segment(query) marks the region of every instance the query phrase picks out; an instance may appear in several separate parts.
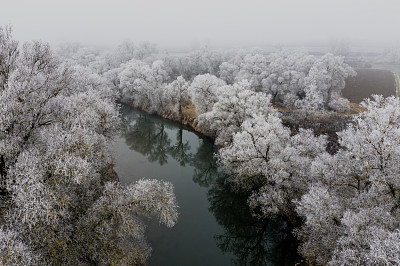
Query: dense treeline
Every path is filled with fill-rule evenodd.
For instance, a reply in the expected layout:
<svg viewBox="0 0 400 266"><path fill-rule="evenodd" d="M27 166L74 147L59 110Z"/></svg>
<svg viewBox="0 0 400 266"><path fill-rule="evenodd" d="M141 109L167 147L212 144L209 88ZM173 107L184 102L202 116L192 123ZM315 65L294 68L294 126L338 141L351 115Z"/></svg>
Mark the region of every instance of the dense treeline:
<svg viewBox="0 0 400 266"><path fill-rule="evenodd" d="M328 54L321 57L314 56L301 52L283 50L268 54L260 50L246 51L211 51L206 48L185 54L171 55L155 50L154 46L147 43L137 46L132 43L126 42L119 46L116 50L99 54L82 47L72 45L64 47L59 54L83 65L89 66L100 74L103 74L120 94L121 100L145 109L162 114L178 115L180 102L173 99L184 97L189 98L196 106L197 116L209 110L216 101L217 89L223 85L232 85L247 79L249 83L248 89L253 91L271 95L271 101L291 108L322 109L328 109L342 112L348 110L349 102L341 96L341 91L344 87L346 78L357 74L344 62L344 58Z"/></svg>
<svg viewBox="0 0 400 266"><path fill-rule="evenodd" d="M87 68L63 62L51 52L49 45L41 42L31 42L20 45L13 39L10 27L0 27L0 193L1 197L0 260L1 265L121 265L144 264L151 251L144 234L144 224L140 216L156 216L164 225L173 226L177 219L177 207L172 184L156 180L141 180L124 188L118 181L113 171L108 146L114 135L118 132L120 123L115 94L104 79Z"/></svg>

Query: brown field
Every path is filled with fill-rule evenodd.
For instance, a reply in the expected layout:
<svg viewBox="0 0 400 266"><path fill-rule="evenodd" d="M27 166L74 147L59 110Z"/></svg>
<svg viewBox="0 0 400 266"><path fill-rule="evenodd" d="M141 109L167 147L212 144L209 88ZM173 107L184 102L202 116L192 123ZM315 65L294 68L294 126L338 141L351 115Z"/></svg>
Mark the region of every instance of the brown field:
<svg viewBox="0 0 400 266"><path fill-rule="evenodd" d="M356 103L360 103L363 99L368 97L374 94L381 94L386 97L386 96L395 95L396 89L395 78L392 72L387 70L369 69L356 69L357 75L356 77L348 78L346 81L346 85L343 91L343 96L347 98L352 102Z"/></svg>

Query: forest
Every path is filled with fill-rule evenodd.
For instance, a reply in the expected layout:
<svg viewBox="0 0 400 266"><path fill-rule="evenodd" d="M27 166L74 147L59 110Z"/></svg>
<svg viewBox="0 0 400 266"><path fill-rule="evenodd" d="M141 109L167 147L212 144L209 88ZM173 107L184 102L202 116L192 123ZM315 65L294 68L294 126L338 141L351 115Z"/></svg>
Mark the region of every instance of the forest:
<svg viewBox="0 0 400 266"><path fill-rule="evenodd" d="M308 265L397 265L400 261L400 100L393 96L374 95L362 102L357 109L342 94L347 79L358 75L342 56L330 53L315 55L301 51L278 49L274 52L266 52L260 49L238 50L212 50L205 47L185 54L173 54L157 49L153 44L125 42L113 50L99 51L76 44L66 44L53 50L47 43L36 41L21 44L13 38L11 26L0 28L0 184L1 205L0 258L2 265L144 265L152 252L147 240L143 217L153 216L169 228L179 220L178 207L173 184L165 181L143 179L129 186L120 185L114 169L108 145L121 128L119 110L121 103L191 126L197 131L213 139L219 148L215 155L219 167L226 175L226 189L247 193L247 205L253 216L261 221L275 217L285 217L295 228L293 233L300 242L299 251ZM312 124L320 123L325 117L342 122L328 134L311 126L302 128L302 120L313 119ZM301 126L287 123L291 119Z"/></svg>

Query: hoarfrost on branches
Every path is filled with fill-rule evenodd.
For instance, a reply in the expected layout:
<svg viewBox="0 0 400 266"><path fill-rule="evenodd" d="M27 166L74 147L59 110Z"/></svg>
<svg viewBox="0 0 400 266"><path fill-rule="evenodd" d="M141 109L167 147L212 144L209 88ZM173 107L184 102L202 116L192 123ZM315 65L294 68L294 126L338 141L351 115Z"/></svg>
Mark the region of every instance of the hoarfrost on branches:
<svg viewBox="0 0 400 266"><path fill-rule="evenodd" d="M220 164L230 176L230 180L241 189L253 191L249 201L250 206L254 208L260 207L262 215L274 215L279 213L290 216L293 208L291 201L305 193L305 184L309 179L307 171L315 158L324 152L327 139L323 136L315 138L311 130L301 130L298 135L290 136L290 130L284 127L274 112L265 116L257 115L244 121L239 132L234 134L232 143L220 150L219 155Z"/></svg>
<svg viewBox="0 0 400 266"><path fill-rule="evenodd" d="M108 146L119 127L119 117L115 99L116 93L110 89L104 79L88 69L61 62L51 51L49 45L39 42L26 43L20 49L12 39L10 28L0 28L0 76L1 80L0 95L0 189L1 196L3 227L0 231L0 259L7 264L74 264L131 264L144 263L151 252L144 235L144 225L138 216L151 215L158 216L163 224L171 227L177 220L177 207L171 184L152 180L143 180L125 189L115 182ZM164 75L156 63L158 76Z"/></svg>
<svg viewBox="0 0 400 266"><path fill-rule="evenodd" d="M197 116L207 112L211 110L212 106L217 100L217 93L218 93L217 89L225 84L225 82L215 76L208 74L196 76L190 86L189 91L191 95L192 101L195 105Z"/></svg>
<svg viewBox="0 0 400 266"><path fill-rule="evenodd" d="M337 265L394 264L398 262L399 246L398 238L399 218L400 213L399 206L400 189L399 185L400 133L400 99L393 97L385 98L375 95L373 100L367 100L362 104L366 111L354 117L354 124L339 134L342 149L333 156L328 155L313 164L311 174L317 181L317 187L311 187L308 193L304 195L298 203L297 212L305 218L305 225L297 232L303 242L300 250L312 263ZM317 207L323 204L329 208Z"/></svg>

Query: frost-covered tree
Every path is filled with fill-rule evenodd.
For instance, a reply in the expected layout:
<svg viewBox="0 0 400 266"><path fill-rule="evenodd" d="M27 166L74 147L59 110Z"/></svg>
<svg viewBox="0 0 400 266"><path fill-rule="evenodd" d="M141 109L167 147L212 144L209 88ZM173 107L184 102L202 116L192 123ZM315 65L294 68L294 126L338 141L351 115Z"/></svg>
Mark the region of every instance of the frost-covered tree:
<svg viewBox="0 0 400 266"><path fill-rule="evenodd" d="M110 81L119 89L122 101L153 112L163 113L165 110L165 106L164 92L165 84L168 80L168 74L165 69L163 61L159 60L154 61L150 66L142 61L133 59L127 63L122 65L121 67L107 72L106 75ZM118 73L117 78L115 75Z"/></svg>
<svg viewBox="0 0 400 266"><path fill-rule="evenodd" d="M165 97L165 85L168 80L168 74L165 69L164 62L161 60L157 60L152 63L151 67L153 79L154 79L154 83L153 88L149 87L148 96L151 103L150 110L161 114L165 112L167 107Z"/></svg>
<svg viewBox="0 0 400 266"><path fill-rule="evenodd" d="M207 74L214 75L218 75L219 66L225 59L225 54L219 51L210 50L206 47L185 54L165 55L156 55L161 57L159 58L164 61L171 79L175 79L179 76L181 76L185 79L191 81L197 76Z"/></svg>
<svg viewBox="0 0 400 266"><path fill-rule="evenodd" d="M324 108L324 101L322 93L314 84L308 85L310 86L305 87L303 91L305 95L302 99L297 99L294 103L295 106L302 109L314 111L316 110L320 110Z"/></svg>
<svg viewBox="0 0 400 266"><path fill-rule="evenodd" d="M138 45L130 41L124 41L119 45L118 45L116 49L105 55L107 61L111 68L119 67L122 64L126 63L131 60L134 59L138 60L143 61L152 55L157 52L155 45L147 42L142 43Z"/></svg>
<svg viewBox="0 0 400 266"><path fill-rule="evenodd" d="M65 60L71 60L73 63L78 64L82 66L88 67L95 63L96 60L98 60L99 52L93 49L88 48L78 43L65 43L60 45L60 46L57 50L57 54L63 58Z"/></svg>
<svg viewBox="0 0 400 266"><path fill-rule="evenodd" d="M120 82L119 90L121 90L121 94L124 101L129 101L142 108L151 108L151 95L155 89L156 85L156 81L154 77L152 68L144 62L135 59L129 60L129 62L122 66L122 70L118 75Z"/></svg>
<svg viewBox="0 0 400 266"><path fill-rule="evenodd" d="M298 203L297 212L305 218L305 225L297 232L303 243L300 251L310 262L324 265L328 264L335 265L393 265L398 262L399 251L400 185L399 174L400 146L400 100L394 97L384 98L380 96L374 96L374 100L367 100L362 104L366 111L356 116L352 125L339 134L341 148L335 156L327 155L314 162L310 173L317 181Z"/></svg>
<svg viewBox="0 0 400 266"><path fill-rule="evenodd" d="M228 62L223 62L219 67L219 77L223 80L228 84L232 84L234 83L239 71L239 66L236 65Z"/></svg>
<svg viewBox="0 0 400 266"><path fill-rule="evenodd" d="M122 88L120 90L121 82L119 74L122 72L123 68L124 67L120 67L118 68L114 68L102 74L102 77L105 78L106 82L107 82L109 87L113 89L113 91L119 96L116 96L120 99L123 99L129 97L124 97Z"/></svg>
<svg viewBox="0 0 400 266"><path fill-rule="evenodd" d="M17 57L19 53L18 46L18 42L12 38L12 29L11 26L1 27L0 28L0 84L0 88L3 90L8 80L9 76L15 65Z"/></svg>
<svg viewBox="0 0 400 266"><path fill-rule="evenodd" d="M39 259L38 255L34 252L30 246L26 245L19 234L12 230L6 230L0 229L0 263L3 265L36 265L39 263Z"/></svg>
<svg viewBox="0 0 400 266"><path fill-rule="evenodd" d="M72 59L76 63L83 63L86 67L86 65L99 74L103 74L111 70L119 68L128 62L133 59L145 62L150 65L159 58L155 57L157 50L153 44L145 42L138 45L130 41L124 41L114 49L95 52L95 56L92 55L92 50L86 48L73 45L63 45L58 51L61 56L68 59Z"/></svg>
<svg viewBox="0 0 400 266"><path fill-rule="evenodd" d="M248 80L251 84L252 89L256 91L260 91L262 87L262 80L269 74L268 69L269 62L266 56L262 54L249 54L245 56L240 64L240 69L236 78L237 82L244 79Z"/></svg>
<svg viewBox="0 0 400 266"><path fill-rule="evenodd" d="M191 80L195 77L199 75L209 74L212 75L217 75L218 73L219 66L223 61L223 56L220 52L209 50L206 46L200 49L192 52L185 56L180 57L181 67L181 75L186 79Z"/></svg>
<svg viewBox="0 0 400 266"><path fill-rule="evenodd" d="M188 90L190 83L185 80L181 75L177 79L167 85L166 86L164 92L164 98L167 102L167 105L169 105L169 109L178 119L182 119L182 102L187 99L189 98L188 91Z"/></svg>
<svg viewBox="0 0 400 266"><path fill-rule="evenodd" d="M301 52L284 50L267 55L260 53L249 53L244 56L237 55L220 65L220 77L229 84L245 79L249 80L251 84L251 88L256 91L261 91L267 94L272 94L272 103L280 103L288 107L314 108L328 108L340 111L345 111L350 104L341 95L341 91L344 87L346 78L355 74L354 70L344 63L343 58L334 56L330 54L325 55L320 58Z"/></svg>
<svg viewBox="0 0 400 266"><path fill-rule="evenodd" d="M224 56L221 52L213 50L210 50L206 47L204 47L198 51L193 53L191 57L192 57L192 62L197 62L197 65L198 63L201 70L202 68L202 73L198 73L201 74L208 73L212 75L217 75L218 73L219 68L220 64L224 61Z"/></svg>
<svg viewBox="0 0 400 266"><path fill-rule="evenodd" d="M272 95L272 101L282 103L286 106L293 107L296 100L304 94L305 78L308 74L315 60L314 56L309 55L301 52L282 50L282 51L269 55L267 59L271 62L268 66L268 74L262 81L262 91Z"/></svg>
<svg viewBox="0 0 400 266"><path fill-rule="evenodd" d="M189 92L191 96L192 101L195 105L197 115L202 114L211 110L212 106L217 100L217 89L225 84L225 82L215 76L208 74L203 75L199 75L195 77L189 88Z"/></svg>
<svg viewBox="0 0 400 266"><path fill-rule="evenodd" d="M305 80L306 87L314 86L322 96L323 102L326 108L329 108L341 112L346 111L349 107L349 101L343 98L341 92L345 86L345 79L351 76L355 76L356 72L348 65L344 62L344 58L335 56L331 54L326 54L315 61L308 74ZM307 93L313 93L313 90L306 90L306 97L311 98L313 96L307 96Z"/></svg>
<svg viewBox="0 0 400 266"><path fill-rule="evenodd" d="M171 183L164 182L157 180L139 180L138 182L125 188L118 183L112 183L110 182L106 184L101 197L97 200L80 220L78 226L79 233L76 237L79 242L82 242L82 246L91 257L94 262L98 262L104 265L122 265L143 264L150 255L151 249L145 239L145 225L139 216L148 216L152 215L158 217L159 221L169 227L172 227L175 223L177 218L176 203L172 185Z"/></svg>
<svg viewBox="0 0 400 266"><path fill-rule="evenodd" d="M262 215L284 214L291 218L293 211L292 200L301 196L305 192L309 168L314 158L324 152L326 142L325 137L314 137L313 132L309 130L302 130L296 135L291 138L289 129L284 127L275 112L267 115L257 115L244 121L239 132L234 135L232 143L219 151L219 161L225 171L231 175L229 179L241 189L252 191L249 201L250 206L254 208L260 208Z"/></svg>
<svg viewBox="0 0 400 266"><path fill-rule="evenodd" d="M161 86L162 84L167 82L169 77L167 72L165 69L164 62L161 60L157 60L153 62L151 66L152 71L156 85L157 86Z"/></svg>
<svg viewBox="0 0 400 266"><path fill-rule="evenodd" d="M244 81L230 85L226 85L218 88L217 101L210 112L203 113L198 118L198 126L201 131L216 137L216 144L225 146L229 144L232 140L233 135L239 131L243 122L247 119L255 116L256 115L265 115L272 114L277 115L277 111L271 106L270 97L263 93L250 90L251 84L245 80Z"/></svg>
<svg viewBox="0 0 400 266"><path fill-rule="evenodd" d="M62 63L53 54L48 45L40 42L32 42L16 48L12 45L0 46L0 54L17 55L7 75L3 75L3 85L0 90L0 180L2 229L0 233L0 260L6 264L72 265L93 264L133 264L144 263L150 252L143 233L144 227L138 216L156 215L166 226L172 226L177 218L176 204L171 184L158 181L144 180L123 188L116 182L108 147L119 126L119 119L114 94L106 85L104 80L87 69ZM0 36L0 43L13 43L8 34Z"/></svg>

